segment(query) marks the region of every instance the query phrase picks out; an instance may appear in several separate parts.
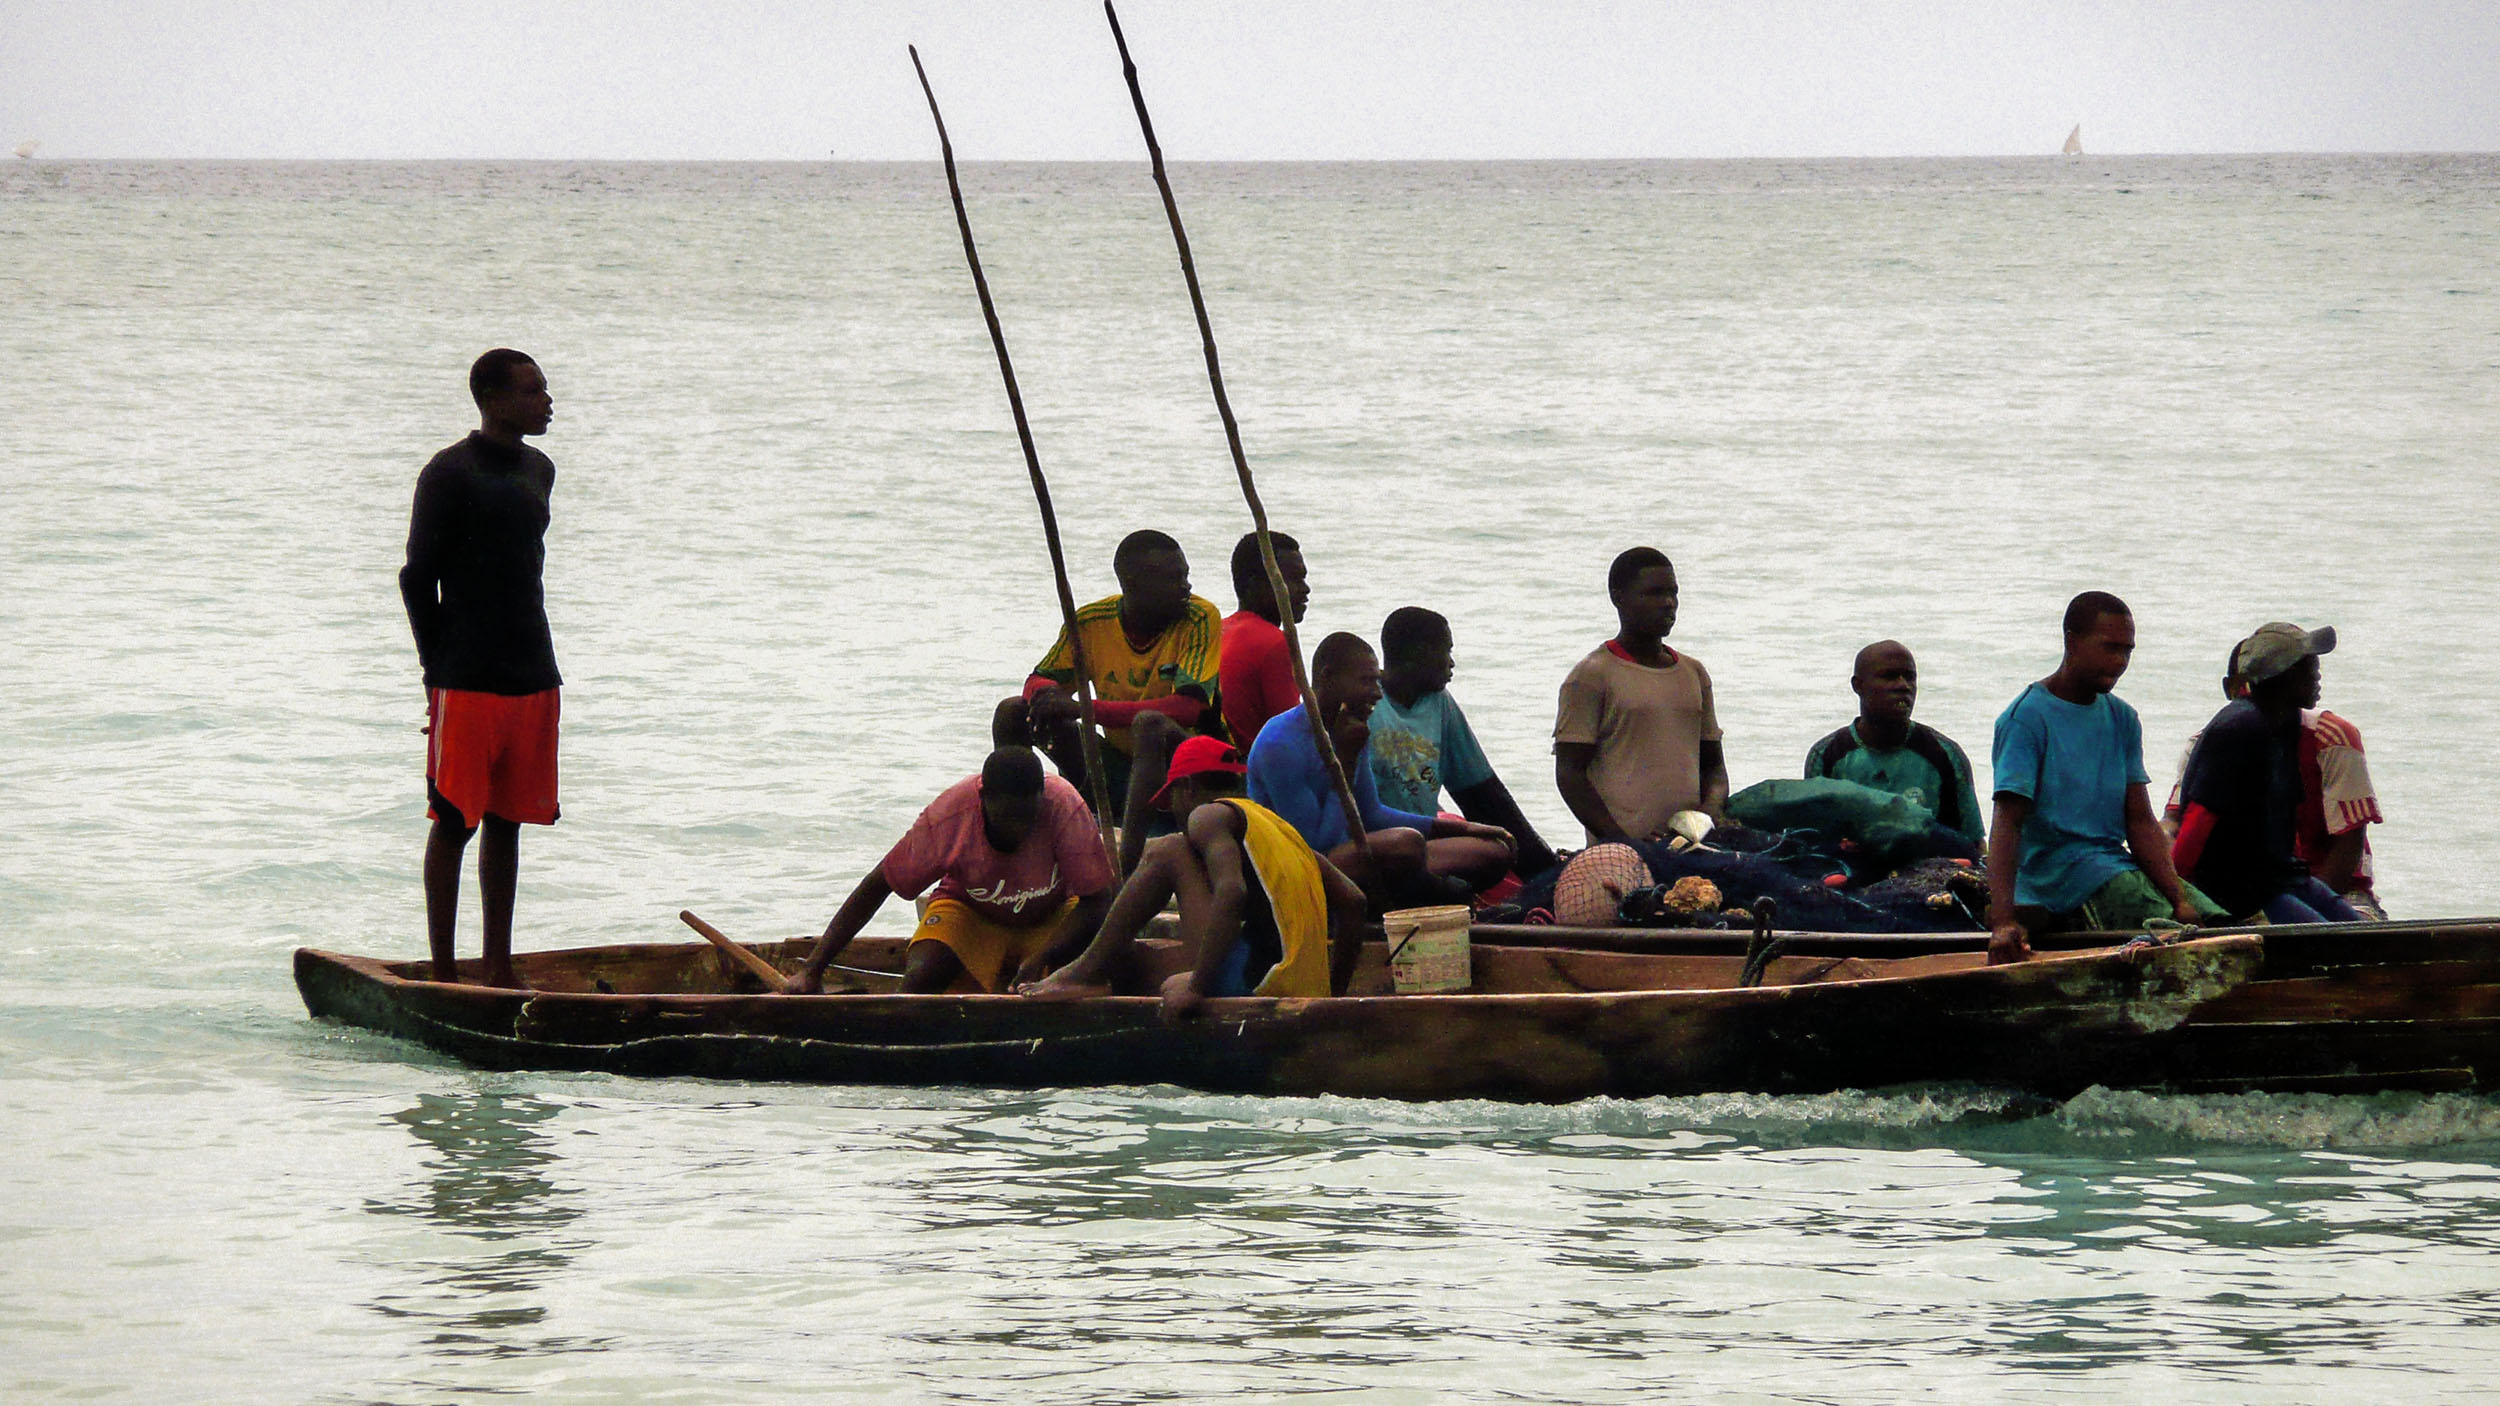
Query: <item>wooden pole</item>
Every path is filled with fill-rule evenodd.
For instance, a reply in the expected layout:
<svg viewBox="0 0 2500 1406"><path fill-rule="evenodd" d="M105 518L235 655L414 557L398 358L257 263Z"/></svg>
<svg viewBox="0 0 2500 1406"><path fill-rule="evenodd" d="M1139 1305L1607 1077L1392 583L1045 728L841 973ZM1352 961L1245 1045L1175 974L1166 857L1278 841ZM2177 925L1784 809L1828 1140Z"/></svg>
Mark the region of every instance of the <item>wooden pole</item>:
<svg viewBox="0 0 2500 1406"><path fill-rule="evenodd" d="M690 911L681 910L680 920L738 962L764 983L769 991L779 991L786 978L785 974L754 952L733 940Z"/></svg>
<svg viewBox="0 0 2500 1406"><path fill-rule="evenodd" d="M1051 495L1038 456L1003 331L978 253L961 189L951 143L932 89L914 45L907 46L939 135L945 173L968 264L997 359L1043 527L1063 622L1077 678L1076 691L1080 709L1080 748L1092 791L1097 822L1108 860L1116 865L1119 853L1096 723L1090 659L1081 633Z"/></svg>
<svg viewBox="0 0 2500 1406"><path fill-rule="evenodd" d="M1201 335L1209 380L1241 489L1252 517L1260 555L1287 642L1294 678L1319 751L1324 760L1357 850L1368 851L1366 830L1350 784L1326 727L1305 665L1288 590L1277 560L1267 517L1244 452L1239 429L1222 380L1219 353L1188 240L1137 75L1111 0L1105 0L1105 11L1122 60L1123 73L1150 157L1152 173L1166 212Z"/></svg>

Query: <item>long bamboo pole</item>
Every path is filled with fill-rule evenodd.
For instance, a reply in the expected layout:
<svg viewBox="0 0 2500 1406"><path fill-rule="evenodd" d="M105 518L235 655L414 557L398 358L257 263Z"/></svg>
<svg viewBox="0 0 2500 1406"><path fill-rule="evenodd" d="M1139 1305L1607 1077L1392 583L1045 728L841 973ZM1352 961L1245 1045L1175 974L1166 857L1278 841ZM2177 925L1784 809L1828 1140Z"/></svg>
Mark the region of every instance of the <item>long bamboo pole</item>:
<svg viewBox="0 0 2500 1406"><path fill-rule="evenodd" d="M1080 747L1093 795L1096 818L1108 859L1116 864L1119 851L1096 723L1090 659L1081 632L1051 495L1038 456L1007 345L975 243L946 126L915 46L907 46L939 136L945 173L968 264L997 359L1043 527L1063 621L1077 678L1076 692L1080 710Z"/></svg>
<svg viewBox="0 0 2500 1406"><path fill-rule="evenodd" d="M1166 212L1201 335L1209 380L1242 492L1251 513L1260 554L1287 643L1295 681L1319 751L1324 760L1353 841L1359 849L1368 851L1365 826L1341 761L1330 738L1305 665L1289 595L1276 555L1267 516L1244 452L1239 428L1224 386L1218 350L1190 246L1133 62L1111 0L1103 5L1122 61L1123 73L1150 157L1152 173Z"/></svg>

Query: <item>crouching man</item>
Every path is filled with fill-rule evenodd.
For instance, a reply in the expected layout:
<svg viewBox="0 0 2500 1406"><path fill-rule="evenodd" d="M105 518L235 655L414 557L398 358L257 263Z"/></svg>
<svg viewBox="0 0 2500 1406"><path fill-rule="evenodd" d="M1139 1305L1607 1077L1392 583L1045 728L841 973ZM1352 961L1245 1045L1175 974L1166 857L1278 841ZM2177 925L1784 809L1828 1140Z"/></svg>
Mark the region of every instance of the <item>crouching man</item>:
<svg viewBox="0 0 2500 1406"><path fill-rule="evenodd" d="M1166 981L1161 992L1167 1017L1186 1018L1208 997L1247 996L1319 997L1343 992L1357 951L1365 898L1358 886L1308 845L1290 823L1240 793L1246 770L1237 750L1217 738L1193 736L1176 747L1155 805L1169 810L1179 832L1149 841L1140 864L1122 886L1092 943L1078 959L1045 981L1021 989L1035 999L1071 1000L1111 994L1112 973L1157 913L1177 898L1180 935L1190 952L1190 967Z"/></svg>
<svg viewBox="0 0 2500 1406"><path fill-rule="evenodd" d="M906 950L903 993L939 993L965 985L995 993L1037 976L1093 932L1109 905L1113 876L1093 814L1069 782L1044 773L1036 754L1024 747L1003 747L990 754L980 774L955 784L928 805L875 870L861 880L832 919L804 968L784 984L790 995L821 992L824 971L892 895L914 898L934 884L935 891Z"/></svg>

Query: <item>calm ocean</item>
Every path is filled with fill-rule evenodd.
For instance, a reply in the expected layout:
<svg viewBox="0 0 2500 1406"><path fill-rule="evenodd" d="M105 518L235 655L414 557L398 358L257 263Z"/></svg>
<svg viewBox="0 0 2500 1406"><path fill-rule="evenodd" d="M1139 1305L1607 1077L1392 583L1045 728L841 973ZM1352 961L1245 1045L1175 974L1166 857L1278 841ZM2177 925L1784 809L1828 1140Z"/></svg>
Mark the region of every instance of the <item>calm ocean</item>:
<svg viewBox="0 0 2500 1406"><path fill-rule="evenodd" d="M1012 429L935 166L17 162L0 167L0 915L0 1399L413 1402L509 1392L565 1401L861 1399L1071 1403L1348 1392L1377 1401L1888 1398L2461 1399L2500 1393L2500 1101L2465 1096L2012 1098L1976 1089L1511 1107L1215 1098L1154 1087L1054 1094L801 1088L471 1072L406 1044L307 1020L289 981L292 948L421 952L421 687L394 584L416 469L474 422L461 376L487 345L532 351L556 392L549 605L565 675L564 822L524 837L520 945L682 940L681 906L756 939L811 932L931 794L979 764L989 709L1050 643L1056 607ZM1427 603L1455 623L1459 698L1533 819L1569 841L1545 746L1562 673L1612 627L1602 575L1622 546L1655 543L1682 569L1680 644L1711 666L1736 784L1793 773L1812 739L1848 718L1851 653L1887 635L1918 651L1925 718L1983 758L1997 709L2054 663L2062 602L2093 586L2133 602L2142 644L2122 691L2143 713L2157 788L2211 710L2229 644L2269 618L2338 626L2325 702L2363 729L2388 820L2377 832L2382 897L2399 917L2500 912L2496 456L2500 458L2500 157L1194 166L1176 172L1248 446L1276 521L1308 549L1314 636ZM1111 544L1141 525L1174 532L1220 605L1240 507L1159 206L1142 165L969 167L972 212L1085 595L1108 593Z"/></svg>

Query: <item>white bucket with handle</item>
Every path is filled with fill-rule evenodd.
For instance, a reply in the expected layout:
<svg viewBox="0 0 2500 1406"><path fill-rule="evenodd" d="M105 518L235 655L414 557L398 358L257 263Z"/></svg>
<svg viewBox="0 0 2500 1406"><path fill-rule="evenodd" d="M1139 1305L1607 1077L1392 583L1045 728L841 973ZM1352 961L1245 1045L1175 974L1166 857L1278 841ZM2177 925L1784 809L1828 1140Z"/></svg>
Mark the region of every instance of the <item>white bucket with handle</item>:
<svg viewBox="0 0 2500 1406"><path fill-rule="evenodd" d="M1463 991L1472 985L1469 927L1471 911L1465 906L1451 905L1392 911L1381 918L1394 989L1399 994Z"/></svg>

